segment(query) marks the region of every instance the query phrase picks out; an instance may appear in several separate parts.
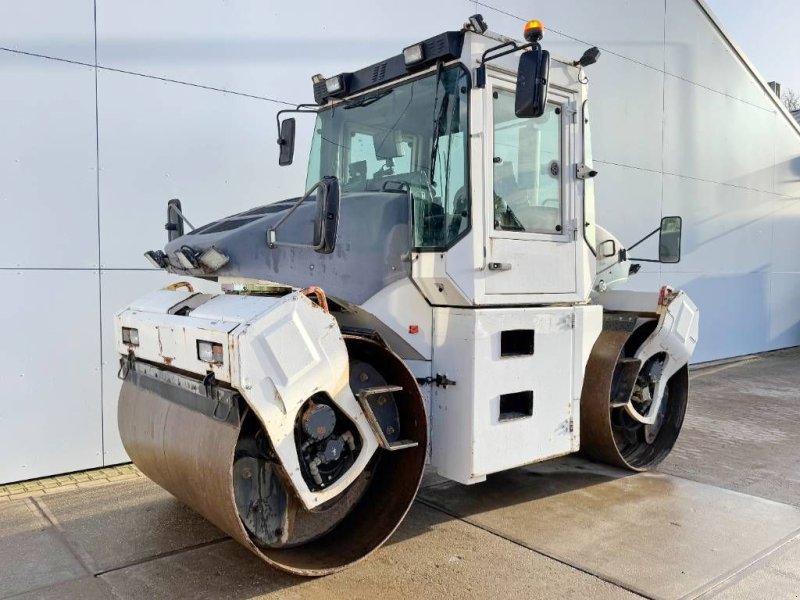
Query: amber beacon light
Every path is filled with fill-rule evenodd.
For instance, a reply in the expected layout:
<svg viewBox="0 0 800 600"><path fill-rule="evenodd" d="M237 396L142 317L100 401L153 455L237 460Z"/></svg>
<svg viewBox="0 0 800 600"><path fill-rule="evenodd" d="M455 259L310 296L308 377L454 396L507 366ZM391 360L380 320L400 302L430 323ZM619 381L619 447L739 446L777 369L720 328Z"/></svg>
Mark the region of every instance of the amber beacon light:
<svg viewBox="0 0 800 600"><path fill-rule="evenodd" d="M543 38L544 26L542 22L538 20L529 20L524 27L524 38L529 42L534 43L539 41Z"/></svg>

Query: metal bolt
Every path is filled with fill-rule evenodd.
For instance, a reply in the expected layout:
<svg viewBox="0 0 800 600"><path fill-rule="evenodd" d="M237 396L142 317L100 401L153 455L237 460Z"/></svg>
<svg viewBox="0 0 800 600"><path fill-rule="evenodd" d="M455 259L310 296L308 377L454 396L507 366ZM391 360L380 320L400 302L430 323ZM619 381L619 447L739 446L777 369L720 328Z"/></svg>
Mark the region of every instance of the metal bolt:
<svg viewBox="0 0 800 600"><path fill-rule="evenodd" d="M366 382L368 379L369 378L367 373L363 371L362 371L360 375L359 376L360 381L362 382Z"/></svg>
<svg viewBox="0 0 800 600"><path fill-rule="evenodd" d="M390 425L391 426L387 426L386 430L386 434L389 435L391 435L395 433L395 431L394 427Z"/></svg>
<svg viewBox="0 0 800 600"><path fill-rule="evenodd" d="M249 479L252 477L252 473L250 469L244 469L242 472L242 478L245 479Z"/></svg>

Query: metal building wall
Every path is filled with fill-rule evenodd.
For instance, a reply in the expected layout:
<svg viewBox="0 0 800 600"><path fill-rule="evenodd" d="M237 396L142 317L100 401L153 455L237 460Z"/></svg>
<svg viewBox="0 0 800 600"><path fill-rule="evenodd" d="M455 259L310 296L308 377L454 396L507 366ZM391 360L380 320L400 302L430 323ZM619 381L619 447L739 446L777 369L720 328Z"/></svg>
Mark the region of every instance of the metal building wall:
<svg viewBox="0 0 800 600"><path fill-rule="evenodd" d="M0 350L0 483L125 461L116 426L116 363L109 326L114 310L169 278L148 268L141 251L162 246L165 199L180 196L192 222L198 223L300 192L304 179L302 160L291 168L277 168L274 111L310 97L310 75L352 69L394 54L413 41L457 26L472 12L482 12L493 30L518 37L524 19L535 16L548 25L546 44L556 54L578 57L588 45L600 45L604 56L590 71L600 220L628 244L656 225L662 214L681 214L685 220L684 259L678 266L646 266L630 286L649 291L666 282L685 287L703 308L702 340L696 357L699 361L800 344L800 137L694 0L571 0L536 4L525 0L493 0L490 5L464 0L337 4L307 0L301 5L250 0L134 1L105 0L0 0L0 201L4 250L0 258L0 324L5 342ZM308 150L301 141L298 157Z"/></svg>

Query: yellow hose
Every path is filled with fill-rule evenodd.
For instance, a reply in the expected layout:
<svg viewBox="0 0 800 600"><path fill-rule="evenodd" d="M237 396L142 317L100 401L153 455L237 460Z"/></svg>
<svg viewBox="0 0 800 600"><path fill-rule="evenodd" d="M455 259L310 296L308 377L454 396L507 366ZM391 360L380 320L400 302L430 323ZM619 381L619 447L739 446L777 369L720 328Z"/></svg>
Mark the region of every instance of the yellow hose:
<svg viewBox="0 0 800 600"><path fill-rule="evenodd" d="M190 292L194 292L193 286L188 282L184 281L180 281L169 285L164 288L164 290L175 291L180 288L186 288Z"/></svg>

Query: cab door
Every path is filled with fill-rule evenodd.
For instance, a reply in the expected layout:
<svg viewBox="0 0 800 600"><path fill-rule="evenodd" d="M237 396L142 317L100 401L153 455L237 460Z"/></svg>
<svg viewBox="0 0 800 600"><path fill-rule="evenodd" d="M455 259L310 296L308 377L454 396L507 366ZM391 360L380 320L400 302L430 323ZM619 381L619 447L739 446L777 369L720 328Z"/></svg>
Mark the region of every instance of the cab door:
<svg viewBox="0 0 800 600"><path fill-rule="evenodd" d="M497 73L488 79L485 112L486 168L484 205L486 240L486 267L484 283L487 301L509 301L509 295L544 296L541 301L570 300L577 291L577 254L574 185L570 185L574 169L574 128L572 116L575 112L575 95L551 85L545 114L539 118L518 118L515 114L515 86L513 78Z"/></svg>

